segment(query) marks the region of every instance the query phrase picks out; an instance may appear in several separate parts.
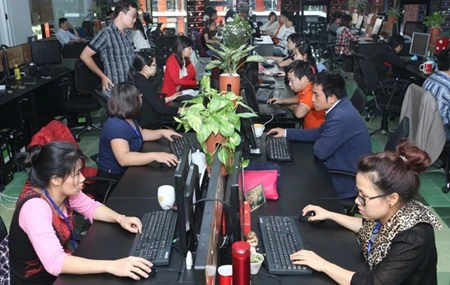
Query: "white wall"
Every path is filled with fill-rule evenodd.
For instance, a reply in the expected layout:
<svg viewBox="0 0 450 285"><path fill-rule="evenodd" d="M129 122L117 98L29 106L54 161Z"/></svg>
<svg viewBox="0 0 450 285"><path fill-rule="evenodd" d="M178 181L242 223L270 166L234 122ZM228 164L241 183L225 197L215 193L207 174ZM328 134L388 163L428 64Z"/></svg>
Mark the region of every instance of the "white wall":
<svg viewBox="0 0 450 285"><path fill-rule="evenodd" d="M10 37L9 26L7 25L7 21L4 15L5 15L6 11L6 4L4 0L0 1L0 44L4 44L8 46L11 46L11 43L12 41Z"/></svg>
<svg viewBox="0 0 450 285"><path fill-rule="evenodd" d="M0 28L2 30L6 29L8 34L6 38L8 42L7 45L12 46L19 45L27 42L27 37L32 36L30 9L29 5L28 0L2 0L5 6L4 7L5 10L0 15L4 15L6 13L9 19L3 22L4 18L0 20L0 26L5 28Z"/></svg>

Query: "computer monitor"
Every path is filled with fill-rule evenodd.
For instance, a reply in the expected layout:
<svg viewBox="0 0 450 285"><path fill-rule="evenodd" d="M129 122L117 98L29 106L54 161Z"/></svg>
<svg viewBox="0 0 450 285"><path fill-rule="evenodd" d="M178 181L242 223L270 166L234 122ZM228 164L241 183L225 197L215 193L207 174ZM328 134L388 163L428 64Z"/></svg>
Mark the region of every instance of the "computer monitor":
<svg viewBox="0 0 450 285"><path fill-rule="evenodd" d="M224 200L230 207L230 214L225 217L226 221L225 225L226 231L229 235L229 240L231 244L244 239L243 229L241 226L241 212L243 212L243 205L245 200L243 192L243 181L242 156L242 151L237 151L234 157L234 161L232 173L228 177L224 196Z"/></svg>
<svg viewBox="0 0 450 285"><path fill-rule="evenodd" d="M393 37L394 35L398 35L399 33L399 27L397 22L394 22L392 29L392 33Z"/></svg>
<svg viewBox="0 0 450 285"><path fill-rule="evenodd" d="M224 207L222 203L218 201L206 201L204 204L203 216L202 214L200 232L198 236L198 242L196 256L194 265L195 277L195 284L200 285L212 285L216 284L216 274L220 249L220 245L223 237L222 227ZM213 199L224 200L225 184L224 177L221 173L221 163L218 157L218 152L215 153L213 161L210 178L207 190L206 197L208 199Z"/></svg>
<svg viewBox="0 0 450 285"><path fill-rule="evenodd" d="M359 15L356 21L355 25L355 29L360 30L361 30L362 24L363 26L363 21L364 17L363 15Z"/></svg>
<svg viewBox="0 0 450 285"><path fill-rule="evenodd" d="M38 65L44 65L57 64L62 62L60 48L60 44L58 40L43 40L39 41L34 41L30 42L32 57L33 62Z"/></svg>
<svg viewBox="0 0 450 285"><path fill-rule="evenodd" d="M381 19L376 19L374 26L372 30L372 35L374 35L378 36L381 30L382 24L383 24L383 20Z"/></svg>
<svg viewBox="0 0 450 285"><path fill-rule="evenodd" d="M419 56L424 57L426 56L428 49L429 42L430 38L430 34L424 33L414 32L412 36L412 38L410 48L410 54Z"/></svg>
<svg viewBox="0 0 450 285"><path fill-rule="evenodd" d="M242 148L244 153L244 157L248 158L248 155L251 154L255 153L260 153L261 150L258 150L258 147L256 139L254 134L253 127L253 120L250 118L241 118L240 123L241 121L241 140Z"/></svg>
<svg viewBox="0 0 450 285"><path fill-rule="evenodd" d="M191 161L191 152L190 148L187 143L184 148L178 164L175 170L175 196L177 208L177 230L179 238L180 244L180 249L185 255L189 249L190 221L191 216L189 211L189 207L185 204L185 199L188 182L187 184L188 173L190 169ZM191 202L192 205L192 199Z"/></svg>

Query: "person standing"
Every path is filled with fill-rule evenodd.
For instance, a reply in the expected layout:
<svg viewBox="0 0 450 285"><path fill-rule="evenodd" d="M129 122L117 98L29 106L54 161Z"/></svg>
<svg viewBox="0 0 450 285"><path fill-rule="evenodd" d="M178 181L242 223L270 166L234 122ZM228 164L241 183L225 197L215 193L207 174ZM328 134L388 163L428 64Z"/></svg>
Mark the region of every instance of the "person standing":
<svg viewBox="0 0 450 285"><path fill-rule="evenodd" d="M136 1L122 0L115 5L114 15L114 19L112 23L100 31L89 44L85 47L80 56L80 58L86 65L90 69L100 77L102 82L102 89L109 97L111 88L116 84L127 81L128 76L128 72L132 64L134 54L134 50L132 36L132 29L138 16ZM104 72L97 66L92 57L99 52L105 69Z"/></svg>

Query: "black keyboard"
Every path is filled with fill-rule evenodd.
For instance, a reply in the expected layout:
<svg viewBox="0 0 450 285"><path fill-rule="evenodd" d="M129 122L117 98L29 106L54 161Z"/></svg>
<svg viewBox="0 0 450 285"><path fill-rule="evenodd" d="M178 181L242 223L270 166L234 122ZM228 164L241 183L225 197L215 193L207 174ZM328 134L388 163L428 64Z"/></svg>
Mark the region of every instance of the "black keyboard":
<svg viewBox="0 0 450 285"><path fill-rule="evenodd" d="M130 252L130 255L144 258L152 262L153 265L169 265L169 259L172 247L172 242L174 235L177 217L176 213L171 211L156 211L145 213L141 221L143 226L141 234L137 234Z"/></svg>
<svg viewBox="0 0 450 285"><path fill-rule="evenodd" d="M36 72L42 77L48 77L55 76L65 71L67 71L67 68L61 67L53 67L51 68L38 68L40 69Z"/></svg>
<svg viewBox="0 0 450 285"><path fill-rule="evenodd" d="M256 97L257 101L263 102L267 102L267 100L273 97L273 89L263 88L259 88L256 93Z"/></svg>
<svg viewBox="0 0 450 285"><path fill-rule="evenodd" d="M31 77L27 76L28 77L23 77L22 80L23 85L29 86L36 85L37 83L37 81L35 77Z"/></svg>
<svg viewBox="0 0 450 285"><path fill-rule="evenodd" d="M279 116L286 115L286 111L281 107L277 105L269 104L258 104L259 114L260 115L267 116L272 115Z"/></svg>
<svg viewBox="0 0 450 285"><path fill-rule="evenodd" d="M188 141L184 136L180 137L172 137L173 141L169 143L169 146L171 153L175 155L179 158L181 157L183 150Z"/></svg>
<svg viewBox="0 0 450 285"><path fill-rule="evenodd" d="M290 259L290 254L291 254L305 248L304 247L301 236L295 223L295 218L284 216L261 216L259 219L259 224L263 243L266 255L266 264L269 274L280 275L300 275L311 274L312 271L309 267L300 265L294 265Z"/></svg>
<svg viewBox="0 0 450 285"><path fill-rule="evenodd" d="M272 161L289 162L293 161L293 158L292 151L290 143L286 138L282 137L278 138L274 137L268 137L266 143L266 150L267 158Z"/></svg>

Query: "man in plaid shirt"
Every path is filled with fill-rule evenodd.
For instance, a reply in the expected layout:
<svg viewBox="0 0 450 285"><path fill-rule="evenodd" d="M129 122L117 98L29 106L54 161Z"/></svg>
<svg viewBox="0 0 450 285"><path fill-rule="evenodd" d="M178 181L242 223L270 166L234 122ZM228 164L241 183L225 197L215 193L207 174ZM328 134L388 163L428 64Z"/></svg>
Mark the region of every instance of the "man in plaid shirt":
<svg viewBox="0 0 450 285"><path fill-rule="evenodd" d="M352 54L350 50L349 49L350 41L357 41L358 39L354 36L351 33L349 29L350 25L352 21L352 17L349 15L343 15L341 18L340 26L337 30L336 44L335 51L336 54L341 54L346 56L350 56Z"/></svg>

